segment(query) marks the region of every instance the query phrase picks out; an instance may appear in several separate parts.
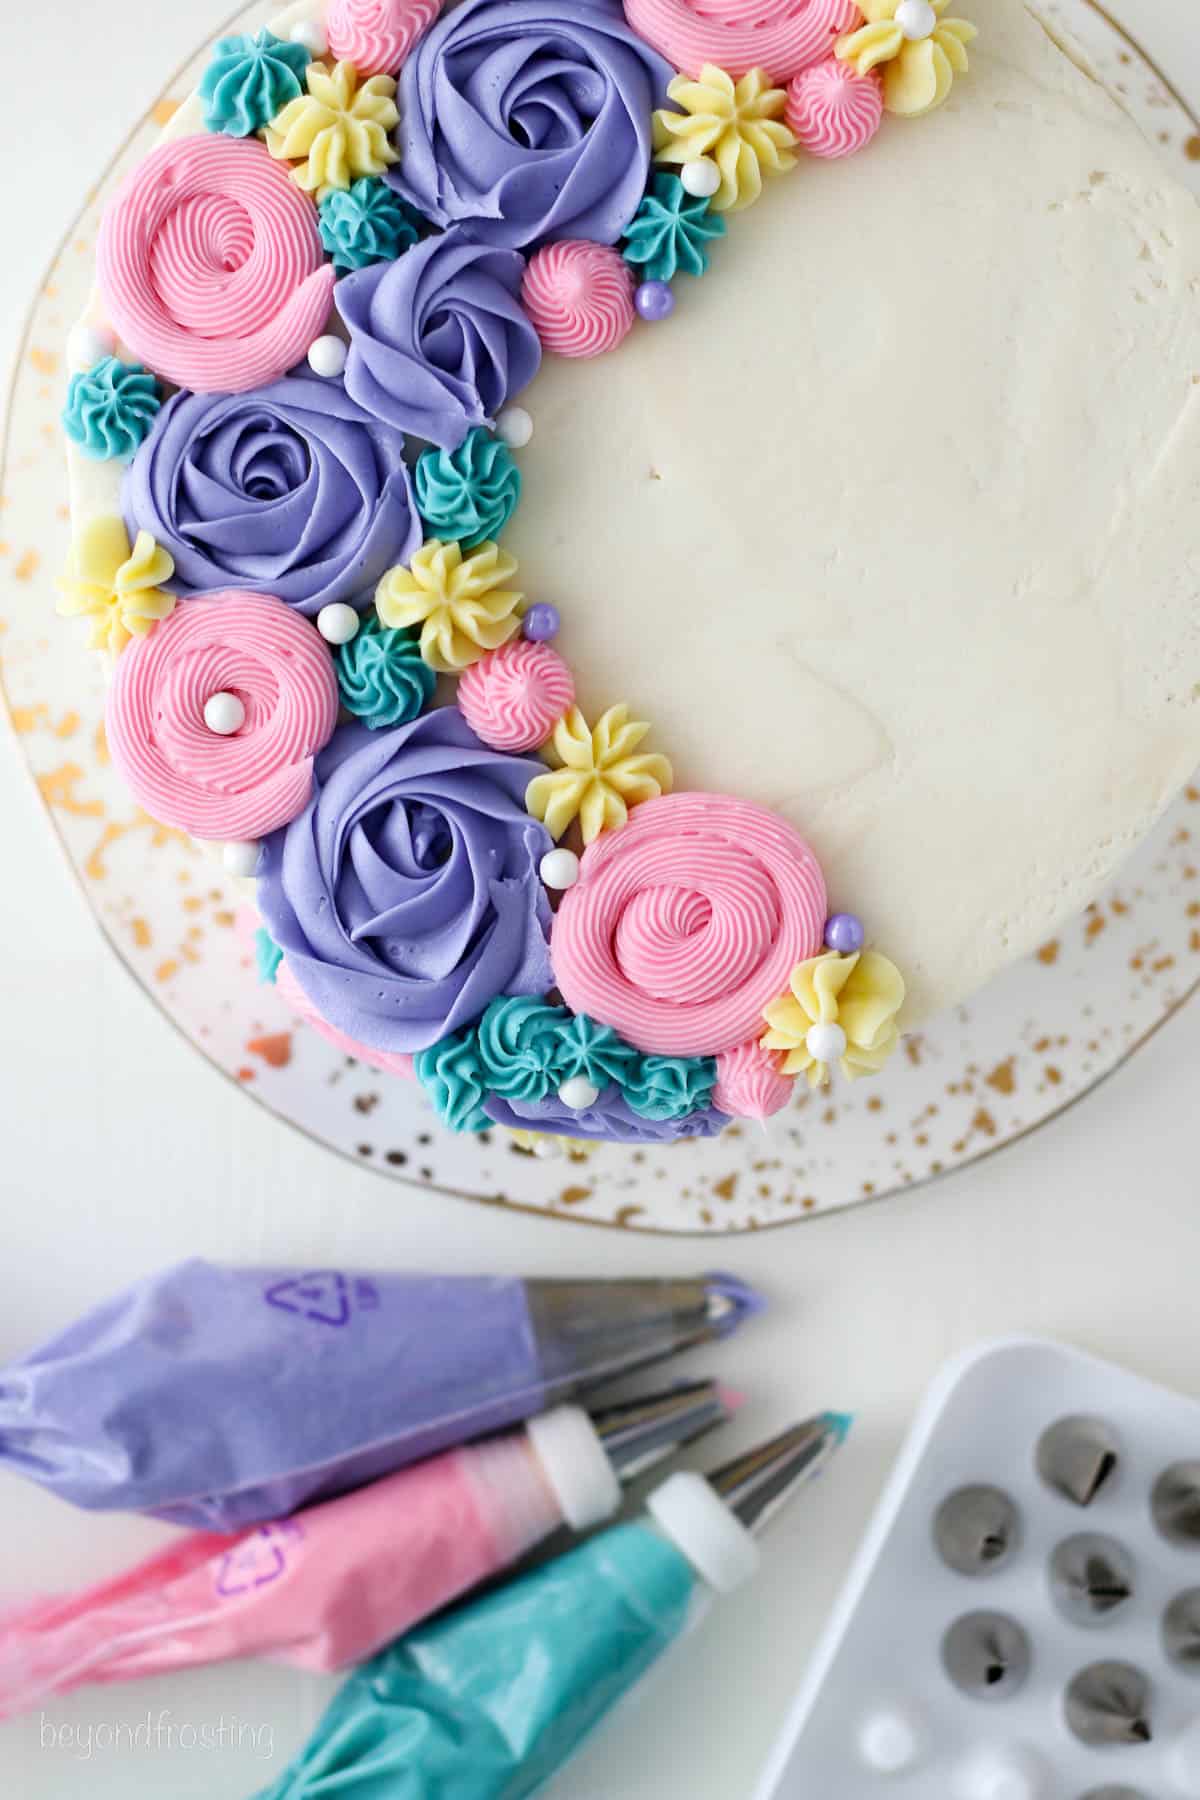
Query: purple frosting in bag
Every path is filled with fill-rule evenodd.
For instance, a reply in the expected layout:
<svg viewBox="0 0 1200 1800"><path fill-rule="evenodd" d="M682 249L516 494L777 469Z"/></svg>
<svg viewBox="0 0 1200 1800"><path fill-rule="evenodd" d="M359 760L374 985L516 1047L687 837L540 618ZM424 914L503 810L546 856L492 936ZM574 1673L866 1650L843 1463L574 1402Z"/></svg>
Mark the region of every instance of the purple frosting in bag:
<svg viewBox="0 0 1200 1800"><path fill-rule="evenodd" d="M346 389L361 406L386 423L449 450L461 444L471 427L491 424L508 399L525 387L538 370L542 348L536 330L518 303L525 261L517 252L475 244L456 230L411 247L398 261L375 264L342 279L334 297L351 339L345 378Z"/></svg>
<svg viewBox="0 0 1200 1800"><path fill-rule="evenodd" d="M265 840L259 866L258 903L268 930L301 986L327 1022L364 1044L388 1052L415 1053L476 1019L497 994L544 994L553 983L548 946L550 912L537 867L553 840L524 810L525 789L541 763L486 749L455 708L441 708L390 731L372 731L357 722L342 726L316 760L312 799L300 817Z"/></svg>
<svg viewBox="0 0 1200 1800"><path fill-rule="evenodd" d="M409 203L438 225L462 224L480 240L526 250L560 237L615 243L634 214L645 189L651 153L651 114L664 103L673 69L628 27L619 0L470 0L445 14L410 55L401 72L396 143L401 160L386 178Z"/></svg>
<svg viewBox="0 0 1200 1800"><path fill-rule="evenodd" d="M718 1136L730 1122L729 1117L711 1106L679 1119L655 1120L639 1114L629 1107L618 1085L613 1084L603 1090L590 1108L572 1109L553 1096L541 1102L521 1102L490 1093L484 1101L484 1110L495 1123L508 1128L618 1143L666 1143L687 1138L706 1138Z"/></svg>
<svg viewBox="0 0 1200 1800"><path fill-rule="evenodd" d="M208 591L235 588L274 594L310 617L331 601L366 605L370 590L390 567L409 558L423 537L399 433L358 406L339 382L296 372L258 391L234 395L179 393L167 403L124 478L123 508L131 535L144 528L174 556L174 591Z"/></svg>

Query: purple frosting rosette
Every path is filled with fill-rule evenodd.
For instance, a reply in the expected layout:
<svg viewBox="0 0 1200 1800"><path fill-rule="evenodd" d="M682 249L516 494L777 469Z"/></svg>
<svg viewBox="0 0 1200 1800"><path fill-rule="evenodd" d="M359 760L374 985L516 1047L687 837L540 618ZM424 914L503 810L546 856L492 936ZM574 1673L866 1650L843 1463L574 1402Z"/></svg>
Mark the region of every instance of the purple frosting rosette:
<svg viewBox="0 0 1200 1800"><path fill-rule="evenodd" d="M480 241L528 250L555 239L578 238L614 244L628 225L644 193L651 154L651 115L665 100L673 69L629 28L618 0L468 0L442 17L411 54L402 69L398 99L402 118L394 136L401 160L386 179L410 204L439 226L460 224Z"/></svg>
<svg viewBox="0 0 1200 1800"><path fill-rule="evenodd" d="M391 731L372 731L357 722L342 726L316 760L312 800L303 814L264 841L258 872L258 903L266 926L302 989L329 1023L360 1042L387 1052L416 1053L475 1020L498 994L543 995L553 983L548 946L550 913L537 865L553 841L524 810L524 791L540 763L485 748L455 708L441 708Z"/></svg>
<svg viewBox="0 0 1200 1800"><path fill-rule="evenodd" d="M339 382L295 372L257 391L234 395L179 393L168 402L124 477L123 509L132 535L144 527L175 560L174 591L199 592L233 588L274 594L309 617L331 602L367 603L365 597L389 567L409 559L423 537L400 433L360 407Z"/></svg>
<svg viewBox="0 0 1200 1800"><path fill-rule="evenodd" d="M536 331L519 302L525 260L517 252L477 244L455 230L412 247L397 261L374 264L341 280L335 298L351 341L344 379L347 391L364 409L391 426L448 450L460 445L472 427L492 424L508 399L525 387L538 369L542 348Z"/></svg>

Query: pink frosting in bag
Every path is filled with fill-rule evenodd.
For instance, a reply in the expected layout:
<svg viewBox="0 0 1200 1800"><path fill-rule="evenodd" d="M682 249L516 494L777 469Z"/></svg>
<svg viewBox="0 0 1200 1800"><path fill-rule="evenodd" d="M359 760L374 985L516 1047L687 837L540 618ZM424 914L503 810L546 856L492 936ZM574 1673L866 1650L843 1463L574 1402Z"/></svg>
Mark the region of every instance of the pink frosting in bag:
<svg viewBox="0 0 1200 1800"><path fill-rule="evenodd" d="M155 372L192 391L237 393L270 383L302 359L325 324L332 298L335 270L324 261L315 205L259 141L206 134L161 144L130 173L104 214L97 244L97 278L111 320L127 346Z"/></svg>
<svg viewBox="0 0 1200 1800"><path fill-rule="evenodd" d="M786 989L793 965L819 952L827 916L825 884L816 856L789 824L759 806L722 796L683 792L639 804L624 827L602 834L583 854L579 881L566 893L555 919L551 947L556 982L568 1006L612 1027L642 1051L674 1055L717 1055L763 1032L762 1009Z"/></svg>

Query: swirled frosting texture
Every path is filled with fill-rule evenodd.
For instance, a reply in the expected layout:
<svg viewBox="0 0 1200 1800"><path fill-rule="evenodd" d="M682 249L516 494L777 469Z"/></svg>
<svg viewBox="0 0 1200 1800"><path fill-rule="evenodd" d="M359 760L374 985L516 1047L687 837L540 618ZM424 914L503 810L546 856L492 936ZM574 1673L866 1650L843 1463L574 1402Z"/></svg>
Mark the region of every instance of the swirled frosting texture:
<svg viewBox="0 0 1200 1800"><path fill-rule="evenodd" d="M414 719L432 699L437 677L421 655L419 641L411 631L388 628L373 610L364 615L358 631L350 641L338 647L335 658L342 705L371 729L390 728Z"/></svg>
<svg viewBox="0 0 1200 1800"><path fill-rule="evenodd" d="M184 602L151 634L121 658L106 701L106 732L112 759L140 804L157 820L204 839L253 840L292 819L305 805L311 789L313 754L329 739L337 720L337 685L329 650L317 633L279 600L268 595L229 591ZM229 736L213 733L204 722L205 702L216 692L234 692L246 708L244 724Z"/></svg>
<svg viewBox="0 0 1200 1800"><path fill-rule="evenodd" d="M549 910L536 868L551 840L523 811L522 795L530 773L529 761L497 754L479 743L455 709L442 708L391 731L371 732L357 723L342 726L316 762L313 797L301 817L265 842L258 872L259 909L293 973L323 1018L358 1041L388 1052L417 1053L474 1021L497 994L543 994L553 982L547 946Z"/></svg>
<svg viewBox="0 0 1200 1800"><path fill-rule="evenodd" d="M608 1024L643 1051L667 1055L717 1055L759 1032L764 1007L780 993L794 964L820 949L827 909L824 881L816 858L800 836L780 818L749 803L714 795L687 793L645 801L620 830L606 833L584 853L579 881L566 893L556 915L553 936L554 980L569 1007Z"/></svg>
<svg viewBox="0 0 1200 1800"><path fill-rule="evenodd" d="M794 1082L782 1073L782 1057L764 1049L753 1039L720 1054L716 1060L717 1079L711 1100L719 1110L736 1118L761 1120L776 1114L789 1104L794 1094Z"/></svg>
<svg viewBox="0 0 1200 1800"><path fill-rule="evenodd" d="M355 178L379 176L397 159L388 136L397 119L392 78L381 74L362 79L352 64L338 61L331 70L321 63L310 63L306 75L307 92L288 103L268 128L264 137L271 156L291 162L291 178L299 187L321 199L334 190L347 189Z"/></svg>
<svg viewBox="0 0 1200 1800"><path fill-rule="evenodd" d="M147 435L162 404L161 388L153 375L137 364L126 364L109 355L86 370L71 376L63 418L64 430L85 454L97 460L130 460Z"/></svg>
<svg viewBox="0 0 1200 1800"><path fill-rule="evenodd" d="M440 0L329 0L325 18L326 38L334 57L346 60L362 73L396 75L413 46L438 16Z"/></svg>
<svg viewBox="0 0 1200 1800"><path fill-rule="evenodd" d="M455 1131L483 1131L492 1122L482 1106L486 1096L485 1072L481 1060L478 1036L472 1029L449 1036L419 1053L415 1059L415 1071L442 1122Z"/></svg>
<svg viewBox="0 0 1200 1800"><path fill-rule="evenodd" d="M545 350L571 357L591 357L615 348L631 329L635 318L633 280L623 258L613 247L582 240L560 240L535 252L524 273L521 299Z"/></svg>
<svg viewBox="0 0 1200 1800"><path fill-rule="evenodd" d="M455 674L514 636L520 628L521 592L509 586L518 569L514 559L489 540L464 558L457 543L444 544L437 539L427 541L412 557L409 566L393 568L376 589L376 609L383 622L396 628L420 627L420 653L437 673Z"/></svg>
<svg viewBox="0 0 1200 1800"><path fill-rule="evenodd" d="M789 84L785 121L799 142L809 153L826 158L838 158L861 150L879 129L884 108L882 83L876 74L861 72L832 56L798 74Z"/></svg>
<svg viewBox="0 0 1200 1800"><path fill-rule="evenodd" d="M321 1016L290 970L275 945L279 960L274 985L287 1006L319 1035L345 1054L366 1065L385 1073L411 1078L415 1075L413 1058L403 1053L388 1054L363 1044L333 1026Z"/></svg>
<svg viewBox="0 0 1200 1800"><path fill-rule="evenodd" d="M258 141L200 135L163 143L132 170L103 215L97 246L97 277L110 319L126 345L153 370L180 386L198 392L238 393L273 381L301 359L326 322L335 277L325 264L314 209Z"/></svg>
<svg viewBox="0 0 1200 1800"><path fill-rule="evenodd" d="M811 1087L826 1085L831 1077L828 1065L813 1054L806 1041L812 1026L836 1024L845 1032L846 1047L839 1064L849 1079L879 1071L899 1042L897 1019L905 997L905 984L899 971L890 960L872 949L845 955L834 951L804 960L790 973L789 992L769 1003L762 1014L769 1030L760 1038L763 1049L784 1052L783 1071L787 1074L805 1074Z"/></svg>
<svg viewBox="0 0 1200 1800"><path fill-rule="evenodd" d="M517 507L521 489L521 476L510 451L501 439L476 426L453 452L432 448L420 454L415 471L415 489L419 512L431 536L458 543L463 550L470 550L486 539L497 539Z"/></svg>
<svg viewBox="0 0 1200 1800"><path fill-rule="evenodd" d="M710 1107L716 1079L716 1062L710 1057L691 1057L651 1055L639 1059L626 1081L624 1092L629 1106L642 1117L658 1120L679 1120Z"/></svg>
<svg viewBox="0 0 1200 1800"><path fill-rule="evenodd" d="M935 22L929 35L911 40L895 17L901 0L858 0L867 22L836 41L836 56L849 64L861 76L880 66L882 70L884 107L904 117L920 117L942 104L951 90L955 76L968 70L967 46L977 37L976 27L967 20L943 17L949 0L930 0Z"/></svg>
<svg viewBox="0 0 1200 1800"><path fill-rule="evenodd" d="M419 234L407 207L384 183L367 176L354 181L347 190L333 190L319 204L319 229L322 243L333 259L335 271L340 275L381 262L394 260L407 248L417 242Z"/></svg>
<svg viewBox="0 0 1200 1800"><path fill-rule="evenodd" d="M518 303L524 260L513 252L476 244L457 231L426 239L392 264L379 264L347 276L337 285L337 305L350 337L350 350L345 372L346 390L368 411L389 424L448 450L458 446L472 427L491 424L504 405L530 382L540 363L538 335Z"/></svg>
<svg viewBox="0 0 1200 1800"><path fill-rule="evenodd" d="M859 14L853 0L625 0L624 10L629 23L679 70L696 77L705 63L715 65L737 79L756 66L765 67L775 82L784 82L802 68L828 54L836 35L856 24Z"/></svg>
<svg viewBox="0 0 1200 1800"><path fill-rule="evenodd" d="M281 40L266 28L257 32L224 37L218 41L197 90L204 105L204 124L209 131L245 138L264 128L281 109L303 92L310 53L300 44Z"/></svg>
<svg viewBox="0 0 1200 1800"><path fill-rule="evenodd" d="M393 561L411 555L421 537L400 435L362 411L338 383L305 374L294 374L248 396L205 396L181 393L168 402L126 475L123 494L125 516L136 527L145 527L170 549L182 588L201 591L231 586L274 594L310 617L334 600L359 604Z"/></svg>
<svg viewBox="0 0 1200 1800"><path fill-rule="evenodd" d="M462 671L455 700L474 733L489 746L514 753L535 750L548 739L556 723L574 702L574 682L568 665L549 645L515 638Z"/></svg>
<svg viewBox="0 0 1200 1800"><path fill-rule="evenodd" d="M723 216L712 211L706 198L689 196L678 176L659 170L652 177L651 184L625 234L622 254L627 262L636 266L641 279L671 282L679 272L699 277L709 268L708 242L724 236L727 228Z"/></svg>
<svg viewBox="0 0 1200 1800"><path fill-rule="evenodd" d="M401 73L398 145L402 160L387 178L419 211L441 227L461 223L480 241L528 249L561 237L615 243L633 215L644 188L650 154L649 117L663 96L672 71L627 24L617 0L469 0L443 17L408 59Z"/></svg>

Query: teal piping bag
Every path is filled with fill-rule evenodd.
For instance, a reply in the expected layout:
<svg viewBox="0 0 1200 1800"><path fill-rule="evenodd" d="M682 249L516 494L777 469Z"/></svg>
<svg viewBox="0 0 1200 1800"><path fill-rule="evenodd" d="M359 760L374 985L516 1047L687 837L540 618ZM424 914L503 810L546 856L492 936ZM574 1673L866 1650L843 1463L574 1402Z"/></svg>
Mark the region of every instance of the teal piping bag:
<svg viewBox="0 0 1200 1800"><path fill-rule="evenodd" d="M336 1696L304 1751L259 1800L519 1800L539 1792L604 1717L643 1676L713 1596L732 1591L752 1575L760 1562L756 1534L777 1510L822 1470L848 1434L849 1419L825 1413L793 1428L707 1477L680 1471L655 1490L648 1503L649 1519L612 1527L567 1553L404 1637L357 1671Z"/></svg>
<svg viewBox="0 0 1200 1800"><path fill-rule="evenodd" d="M0 1470L20 1474L82 1508L139 1510L176 1524L217 1532L237 1532L355 1488L456 1445L504 1428L693 1345L727 1336L764 1302L734 1277L716 1274L692 1279L518 1280L337 1269L239 1268L192 1260L154 1274L96 1309L0 1373Z"/></svg>

